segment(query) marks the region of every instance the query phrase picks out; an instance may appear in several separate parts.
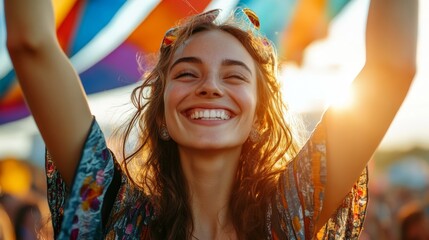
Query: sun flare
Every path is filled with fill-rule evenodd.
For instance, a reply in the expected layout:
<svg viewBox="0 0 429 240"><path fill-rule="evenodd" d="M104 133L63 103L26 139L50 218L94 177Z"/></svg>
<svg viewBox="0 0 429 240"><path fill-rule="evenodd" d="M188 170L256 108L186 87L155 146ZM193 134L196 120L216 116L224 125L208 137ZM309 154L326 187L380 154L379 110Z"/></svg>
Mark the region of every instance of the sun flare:
<svg viewBox="0 0 429 240"><path fill-rule="evenodd" d="M353 94L350 86L355 72L346 72L333 69L329 70L298 68L299 67L289 66L282 72L281 77L282 89L285 102L287 103L290 110L303 113L306 112L322 111L327 107L333 107L337 109L347 109L353 102Z"/></svg>
<svg viewBox="0 0 429 240"><path fill-rule="evenodd" d="M353 93L353 92L349 86L339 86L338 89L331 90L330 92L325 98L327 106L329 106L338 109L345 109L351 106L354 100Z"/></svg>

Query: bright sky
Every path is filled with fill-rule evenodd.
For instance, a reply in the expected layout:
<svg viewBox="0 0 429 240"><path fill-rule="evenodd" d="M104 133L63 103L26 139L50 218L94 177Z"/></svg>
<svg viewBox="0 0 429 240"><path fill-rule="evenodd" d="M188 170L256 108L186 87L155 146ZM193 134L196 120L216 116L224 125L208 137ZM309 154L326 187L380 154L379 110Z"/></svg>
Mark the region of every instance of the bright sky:
<svg viewBox="0 0 429 240"><path fill-rule="evenodd" d="M290 65L284 67L283 82L285 97L293 111L302 112L321 108L327 103L328 99L348 86L358 72L364 61L364 29L368 0L351 1L344 12L337 17L331 26L328 38L313 44L307 50L303 66L300 68ZM429 147L429 67L429 26L424 24L429 24L429 1L420 1L420 20L418 54L418 72L412 87L406 100L379 148L385 149L397 148L407 148L417 145ZM30 154L34 137L37 131L32 117L0 127L0 158L9 155L25 158ZM120 115L131 106L124 106L128 101L133 86L123 88L89 96L90 106L103 129L107 130L109 125L118 122Z"/></svg>

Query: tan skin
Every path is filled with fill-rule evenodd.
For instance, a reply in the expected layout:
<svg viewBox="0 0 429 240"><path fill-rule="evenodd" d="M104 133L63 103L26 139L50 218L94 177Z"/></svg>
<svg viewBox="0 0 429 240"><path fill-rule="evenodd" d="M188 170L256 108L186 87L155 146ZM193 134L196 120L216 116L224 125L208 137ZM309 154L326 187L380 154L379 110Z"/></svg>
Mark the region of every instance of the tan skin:
<svg viewBox="0 0 429 240"><path fill-rule="evenodd" d="M320 217L317 222L317 228L322 227L348 192L362 171L383 137L405 97L415 75L415 65L417 21L417 0L372 0L370 7L367 26L367 57L366 64L353 83L354 104L345 109L329 108L324 116L327 127L328 176L324 203ZM78 76L56 40L54 21L50 1L6 0L5 5L8 49L26 99L48 149L67 184L71 184L84 142L92 121L92 116ZM194 235L201 239L221 239L226 235L234 240L236 235L229 222L227 206L235 165L224 159L238 159L237 154L226 154L225 148L210 149L211 155L197 154L194 148L191 152L186 144L179 144L182 164L193 195L191 206L195 221ZM201 80L212 84L208 77ZM223 177L217 177L221 168ZM228 181L222 182L225 176ZM216 190L211 191L209 186Z"/></svg>

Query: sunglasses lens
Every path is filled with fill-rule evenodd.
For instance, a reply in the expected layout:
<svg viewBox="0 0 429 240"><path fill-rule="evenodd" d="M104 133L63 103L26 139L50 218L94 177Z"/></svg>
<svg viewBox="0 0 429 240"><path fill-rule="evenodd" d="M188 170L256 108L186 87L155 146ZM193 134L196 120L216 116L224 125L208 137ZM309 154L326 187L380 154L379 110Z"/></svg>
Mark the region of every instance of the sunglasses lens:
<svg viewBox="0 0 429 240"><path fill-rule="evenodd" d="M220 10L221 9L214 9L207 12L201 14L196 17L201 20L199 21L201 22L212 22L219 16Z"/></svg>
<svg viewBox="0 0 429 240"><path fill-rule="evenodd" d="M255 12L250 9L246 8L244 8L243 11L244 13L256 29L259 30L260 28L260 22L258 17Z"/></svg>

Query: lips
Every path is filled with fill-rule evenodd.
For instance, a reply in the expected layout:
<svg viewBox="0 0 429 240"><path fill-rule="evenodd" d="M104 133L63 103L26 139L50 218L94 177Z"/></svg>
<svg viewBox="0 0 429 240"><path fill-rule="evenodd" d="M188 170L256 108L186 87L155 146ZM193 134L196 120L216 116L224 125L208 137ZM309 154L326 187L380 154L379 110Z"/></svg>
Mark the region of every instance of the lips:
<svg viewBox="0 0 429 240"><path fill-rule="evenodd" d="M225 109L203 109L199 108L197 109L191 109L186 111L186 116L193 120L227 120L231 118L233 114L229 111Z"/></svg>

